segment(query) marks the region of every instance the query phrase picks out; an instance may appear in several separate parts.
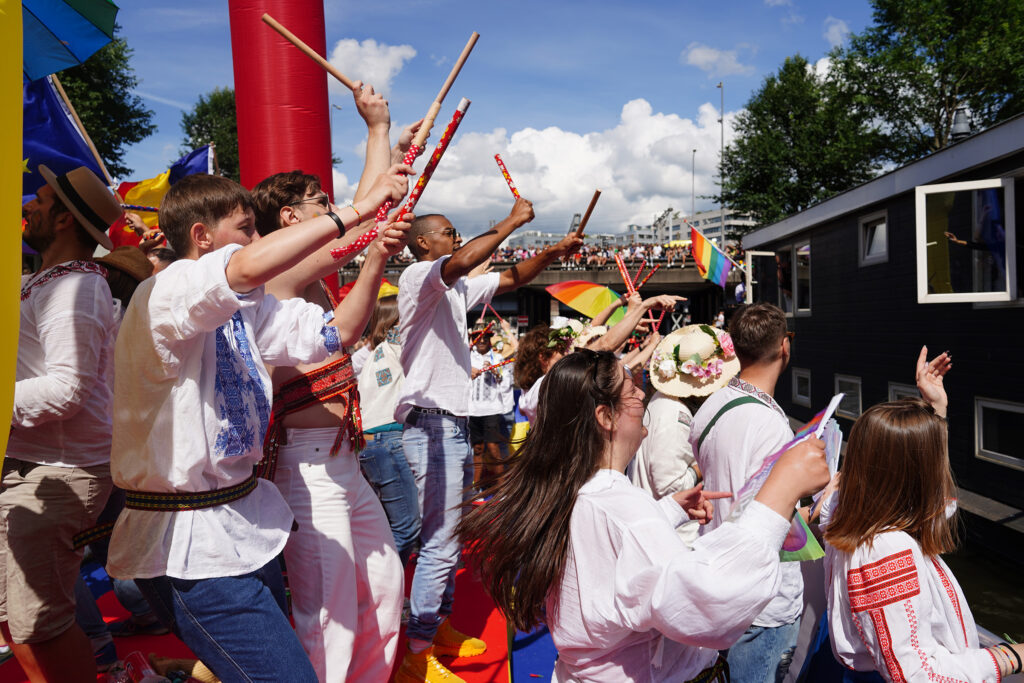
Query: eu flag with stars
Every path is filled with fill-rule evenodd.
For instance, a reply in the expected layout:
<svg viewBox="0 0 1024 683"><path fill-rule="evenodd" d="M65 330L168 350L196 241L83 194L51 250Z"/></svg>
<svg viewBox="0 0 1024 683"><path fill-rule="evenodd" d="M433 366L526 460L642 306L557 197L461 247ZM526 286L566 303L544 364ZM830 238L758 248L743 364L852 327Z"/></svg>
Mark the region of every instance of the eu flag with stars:
<svg viewBox="0 0 1024 683"><path fill-rule="evenodd" d="M23 154L23 203L32 199L37 191L46 181L38 171L39 164L46 164L57 176L81 166L86 166L100 178L105 178L89 148L65 109L63 103L47 77L24 83Z"/></svg>

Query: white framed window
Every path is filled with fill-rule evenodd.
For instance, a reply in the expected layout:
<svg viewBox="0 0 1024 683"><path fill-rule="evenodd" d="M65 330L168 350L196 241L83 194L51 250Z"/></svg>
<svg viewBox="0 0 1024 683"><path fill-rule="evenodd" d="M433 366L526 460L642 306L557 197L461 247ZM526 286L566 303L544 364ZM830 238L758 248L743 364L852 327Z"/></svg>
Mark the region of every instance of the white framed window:
<svg viewBox="0 0 1024 683"><path fill-rule="evenodd" d="M794 246L794 267L793 271L794 277L795 307L798 315L806 315L811 313L811 247L808 241Z"/></svg>
<svg viewBox="0 0 1024 683"><path fill-rule="evenodd" d="M811 371L808 369L791 367L792 389L792 401L794 404L811 407Z"/></svg>
<svg viewBox="0 0 1024 683"><path fill-rule="evenodd" d="M861 395L861 378L855 376L835 374L834 393L845 393L844 397L840 402L836 410L836 414L840 416L852 419L858 418L862 412Z"/></svg>
<svg viewBox="0 0 1024 683"><path fill-rule="evenodd" d="M1024 404L1001 400L975 397L975 453L977 458L1024 471Z"/></svg>
<svg viewBox="0 0 1024 683"><path fill-rule="evenodd" d="M888 400L893 401L905 398L920 398L920 393L916 386L902 383L888 382Z"/></svg>
<svg viewBox="0 0 1024 683"><path fill-rule="evenodd" d="M1013 178L997 179L919 186L915 190L915 210L917 265L917 303L938 303L1008 301L1016 297L1016 280L1014 192Z"/></svg>
<svg viewBox="0 0 1024 683"><path fill-rule="evenodd" d="M862 217L859 221L858 243L859 247L859 266L865 266L888 262L887 211L882 211Z"/></svg>

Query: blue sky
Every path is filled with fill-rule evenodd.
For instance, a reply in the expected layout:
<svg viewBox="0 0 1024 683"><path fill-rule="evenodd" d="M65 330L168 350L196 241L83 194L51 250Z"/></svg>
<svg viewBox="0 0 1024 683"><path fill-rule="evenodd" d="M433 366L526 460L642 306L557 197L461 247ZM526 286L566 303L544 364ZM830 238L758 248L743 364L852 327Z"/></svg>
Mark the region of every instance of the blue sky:
<svg viewBox="0 0 1024 683"><path fill-rule="evenodd" d="M871 23L871 8L866 0L730 0L712 2L532 0L499 3L446 0L386 1L326 0L327 44L332 61L346 74L387 88L394 131L423 115L472 31L482 35L446 102L434 134L439 134L460 96L473 101L459 134L420 201L420 211L444 211L469 235L507 214L512 199L492 159L500 152L522 193L536 202L537 218L532 227L562 231L599 186L604 194L591 220L592 232L619 232L629 222L644 223L669 206L689 213L691 179L695 182L697 211L713 205L698 195L714 193L720 134L718 81L724 82L727 143L730 136L728 124L762 82L787 56L799 53L815 63L848 31L860 31ZM162 2L125 3L118 16L124 38L135 51L133 64L141 82L137 91L156 115L157 133L131 148L126 159L139 179L157 174L179 155L181 114L204 92L233 82L227 2ZM350 197L361 168L365 130L352 105L351 95L332 82L332 133L333 152L343 161L335 170L336 199ZM697 148L695 172L691 178L691 150Z"/></svg>

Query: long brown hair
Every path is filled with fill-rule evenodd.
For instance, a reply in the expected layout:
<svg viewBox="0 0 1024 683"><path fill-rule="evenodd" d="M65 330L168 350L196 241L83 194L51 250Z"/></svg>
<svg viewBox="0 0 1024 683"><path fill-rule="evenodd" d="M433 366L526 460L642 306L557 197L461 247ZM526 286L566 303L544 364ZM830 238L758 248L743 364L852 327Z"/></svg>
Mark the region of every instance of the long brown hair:
<svg viewBox="0 0 1024 683"><path fill-rule="evenodd" d="M955 486L949 464L945 423L925 401L916 397L872 406L854 423L843 465L837 505L825 533L825 540L838 549L851 553L864 542L870 544L877 534L891 530L903 530L917 541L926 557L954 550L956 543L956 521L946 516L947 501L955 497Z"/></svg>
<svg viewBox="0 0 1024 683"><path fill-rule="evenodd" d="M399 317L397 301L397 296L391 295L379 298L370 317L367 328L369 332L368 336L370 349L373 349L384 341L389 330L398 323Z"/></svg>
<svg viewBox="0 0 1024 683"><path fill-rule="evenodd" d="M514 369L514 377L519 387L524 391L528 391L537 380L544 375L543 362L550 358L557 349L548 346L550 329L547 325L540 325L529 330L519 341Z"/></svg>
<svg viewBox="0 0 1024 683"><path fill-rule="evenodd" d="M600 404L616 409L623 379L623 369L613 354L584 349L563 358L552 367L541 387L538 417L516 458L487 493L491 499L467 513L455 531L464 543L471 544L479 559L482 581L504 616L519 629L526 631L542 621L544 604L551 590L558 588L568 555L571 517L578 491L599 468L604 447L604 433L594 414Z"/></svg>

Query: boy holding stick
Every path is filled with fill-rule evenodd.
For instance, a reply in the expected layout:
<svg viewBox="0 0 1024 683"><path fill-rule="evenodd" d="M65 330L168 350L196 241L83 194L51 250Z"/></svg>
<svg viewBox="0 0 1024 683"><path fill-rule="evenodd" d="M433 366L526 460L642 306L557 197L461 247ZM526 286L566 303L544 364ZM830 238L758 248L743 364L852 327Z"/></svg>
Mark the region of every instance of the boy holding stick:
<svg viewBox="0 0 1024 683"><path fill-rule="evenodd" d="M276 487L253 476L270 416L270 381L263 364L290 365L320 361L340 348L340 338L351 336L353 320L325 315L321 307L299 300L280 301L264 294L263 284L294 266L387 200L401 199L407 189L408 166L397 165L376 179L366 198L336 213L332 212L254 241L255 223L250 193L229 179L201 174L185 177L170 190L161 206L160 225L180 260L139 286L125 315L116 349L114 428L111 469L115 484L126 490L126 506L114 529L106 570L116 578L133 578L161 620L223 681L317 681L317 677L285 615L285 597L276 558L287 541L294 517ZM400 241L408 225L397 223L385 231L387 238Z"/></svg>

